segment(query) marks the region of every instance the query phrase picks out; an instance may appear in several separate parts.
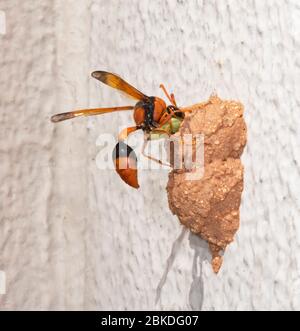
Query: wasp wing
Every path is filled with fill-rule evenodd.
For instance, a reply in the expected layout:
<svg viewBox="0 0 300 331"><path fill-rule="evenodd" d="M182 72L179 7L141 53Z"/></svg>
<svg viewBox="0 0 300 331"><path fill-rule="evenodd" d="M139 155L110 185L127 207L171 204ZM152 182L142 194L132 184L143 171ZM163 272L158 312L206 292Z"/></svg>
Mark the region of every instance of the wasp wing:
<svg viewBox="0 0 300 331"><path fill-rule="evenodd" d="M90 116L104 114L113 112L130 110L134 109L134 106L124 106L120 107L100 108L93 109L89 109L77 110L75 111L62 113L54 115L51 117L51 121L55 123L58 122L70 119L81 116Z"/></svg>
<svg viewBox="0 0 300 331"><path fill-rule="evenodd" d="M103 71L96 71L92 73L92 77L93 77L98 80L111 87L117 89L138 100L147 100L149 97L145 95L120 77L118 75L111 73Z"/></svg>

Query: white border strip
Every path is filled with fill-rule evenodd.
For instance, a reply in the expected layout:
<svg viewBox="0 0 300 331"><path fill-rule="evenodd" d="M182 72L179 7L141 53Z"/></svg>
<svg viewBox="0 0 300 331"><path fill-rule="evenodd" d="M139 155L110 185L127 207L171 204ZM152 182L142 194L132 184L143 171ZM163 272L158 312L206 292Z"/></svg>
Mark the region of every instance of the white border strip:
<svg viewBox="0 0 300 331"><path fill-rule="evenodd" d="M2 295L6 294L6 274L5 272L0 270L0 295Z"/></svg>
<svg viewBox="0 0 300 331"><path fill-rule="evenodd" d="M6 16L5 12L0 10L0 35L5 35L6 33Z"/></svg>

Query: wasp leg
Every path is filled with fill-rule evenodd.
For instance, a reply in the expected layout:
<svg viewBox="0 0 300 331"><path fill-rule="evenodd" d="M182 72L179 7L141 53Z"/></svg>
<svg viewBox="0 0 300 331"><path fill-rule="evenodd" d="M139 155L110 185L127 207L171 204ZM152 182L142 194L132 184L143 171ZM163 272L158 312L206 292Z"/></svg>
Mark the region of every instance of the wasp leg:
<svg viewBox="0 0 300 331"><path fill-rule="evenodd" d="M147 145L149 141L147 136L145 136L144 142L143 144L142 151L141 151L143 156L153 161L158 163L158 164L166 166L171 167L171 165L153 157L149 155L145 154L145 150ZM156 131L155 129L154 131ZM162 131L164 131L163 129Z"/></svg>
<svg viewBox="0 0 300 331"><path fill-rule="evenodd" d="M159 124L158 128L154 130L160 129L163 125L164 125L170 121L175 114L172 110L170 113L165 112L161 118L160 119L158 124Z"/></svg>
<svg viewBox="0 0 300 331"><path fill-rule="evenodd" d="M193 112L195 107L196 106L200 106L199 108L197 107L197 111L201 111L202 108L210 104L210 99L209 101L201 103L200 104L188 107L180 107L178 110L178 112L183 112L181 113L188 112L190 113Z"/></svg>
<svg viewBox="0 0 300 331"><path fill-rule="evenodd" d="M160 128L159 126L158 128L151 131L151 133L156 134L164 134L168 135L169 138L171 135L168 131L165 130Z"/></svg>
<svg viewBox="0 0 300 331"><path fill-rule="evenodd" d="M180 107L179 112L185 113L186 112L191 113L193 110L189 108L181 108Z"/></svg>

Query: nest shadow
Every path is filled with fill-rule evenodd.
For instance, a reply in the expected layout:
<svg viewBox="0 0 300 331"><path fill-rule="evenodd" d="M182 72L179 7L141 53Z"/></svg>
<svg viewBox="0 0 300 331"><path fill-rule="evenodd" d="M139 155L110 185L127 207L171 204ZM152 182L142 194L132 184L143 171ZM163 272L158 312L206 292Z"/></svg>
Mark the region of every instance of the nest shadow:
<svg viewBox="0 0 300 331"><path fill-rule="evenodd" d="M201 310L203 305L204 297L203 267L203 262L207 260L208 262L210 259L210 251L207 242L196 235L188 231L184 226L181 233L173 243L172 247L171 252L166 262L166 265L162 276L159 282L157 287L156 292L155 304L157 304L161 297L161 293L164 286L166 282L168 274L172 267L174 263L176 257L180 249L182 243L188 232L189 232L189 241L190 246L194 251L194 255L192 269L192 281L191 286L189 292L189 303L190 309L195 310Z"/></svg>

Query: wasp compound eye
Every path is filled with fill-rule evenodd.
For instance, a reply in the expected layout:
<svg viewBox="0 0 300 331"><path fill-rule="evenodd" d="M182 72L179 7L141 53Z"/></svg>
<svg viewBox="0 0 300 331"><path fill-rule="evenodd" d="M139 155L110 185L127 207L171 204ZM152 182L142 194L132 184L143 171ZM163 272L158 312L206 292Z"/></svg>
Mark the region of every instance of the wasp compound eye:
<svg viewBox="0 0 300 331"><path fill-rule="evenodd" d="M113 155L112 156L116 171L124 182L125 182L130 186L134 188L139 188L138 180L137 175L137 158L135 153L133 149L123 141L118 142L113 151Z"/></svg>

